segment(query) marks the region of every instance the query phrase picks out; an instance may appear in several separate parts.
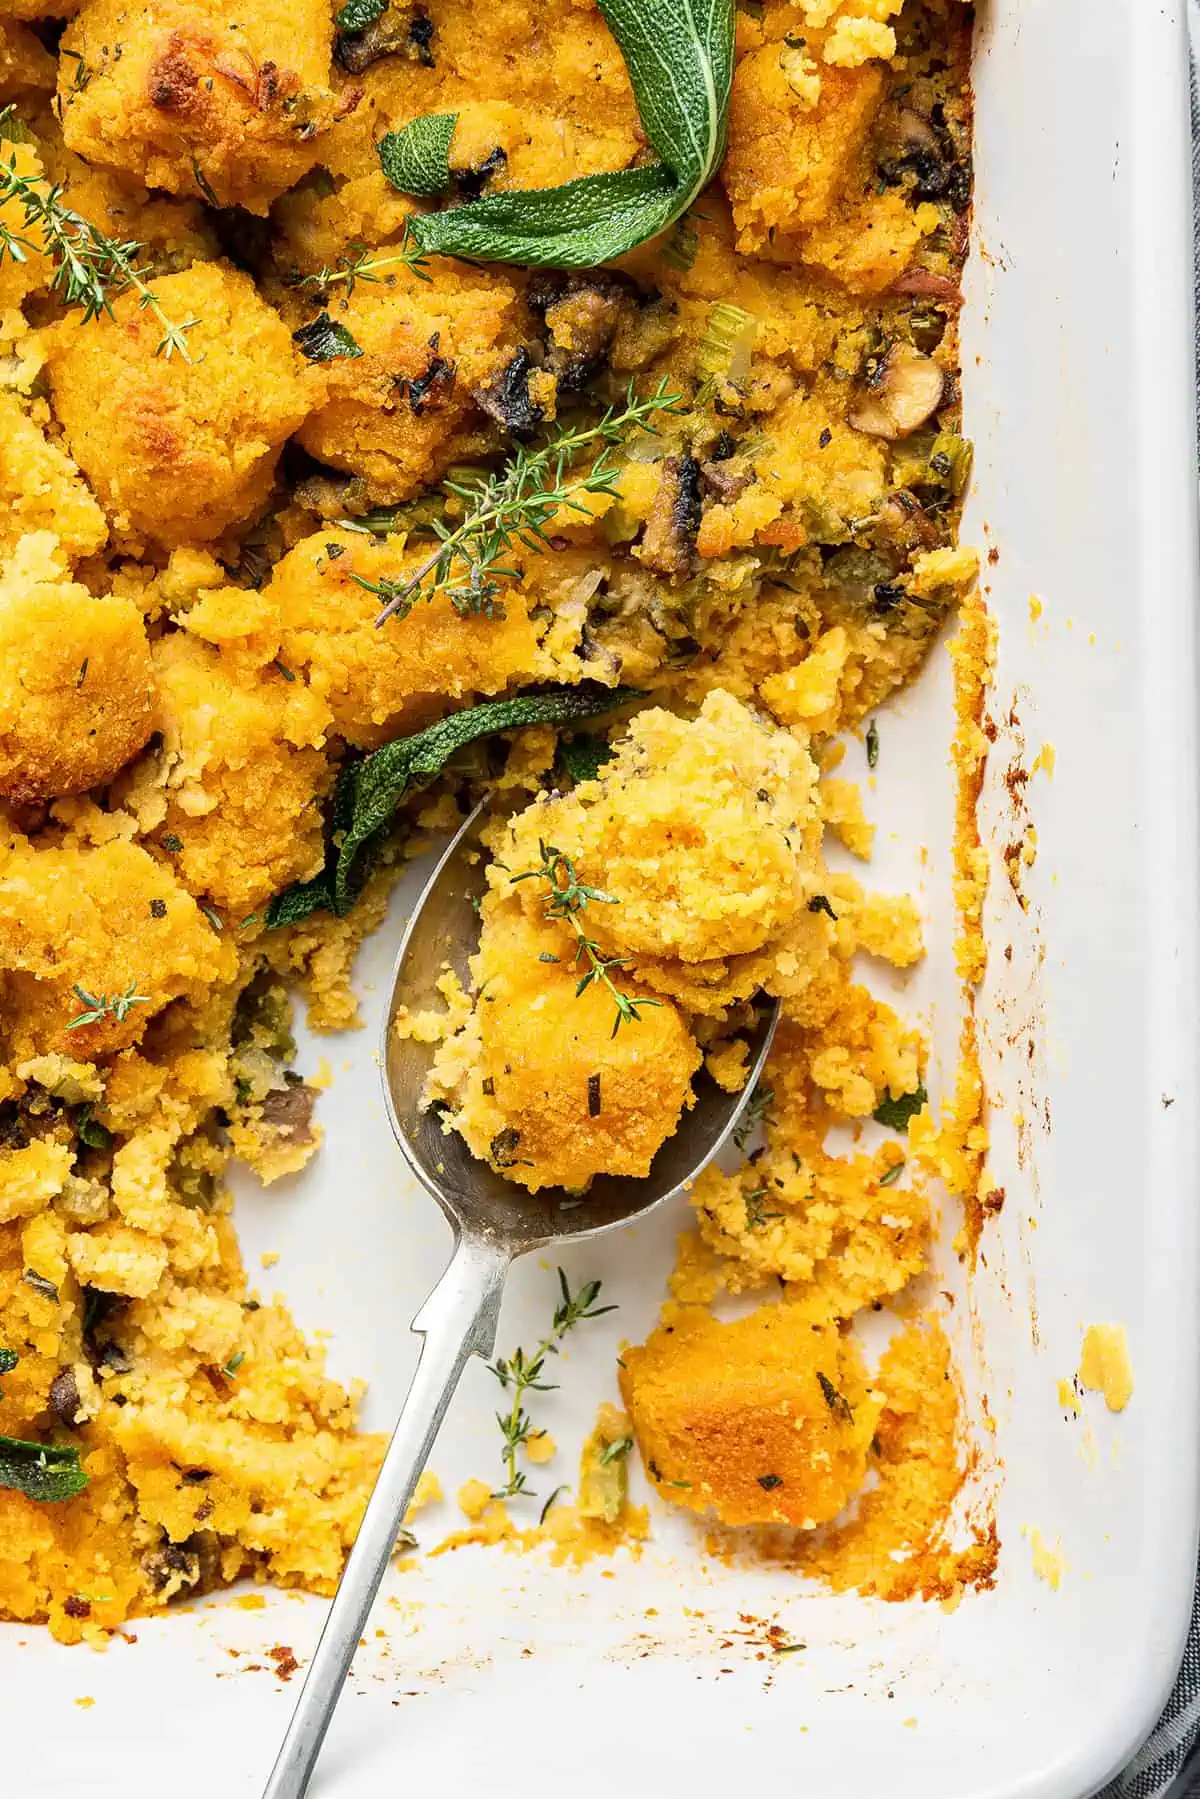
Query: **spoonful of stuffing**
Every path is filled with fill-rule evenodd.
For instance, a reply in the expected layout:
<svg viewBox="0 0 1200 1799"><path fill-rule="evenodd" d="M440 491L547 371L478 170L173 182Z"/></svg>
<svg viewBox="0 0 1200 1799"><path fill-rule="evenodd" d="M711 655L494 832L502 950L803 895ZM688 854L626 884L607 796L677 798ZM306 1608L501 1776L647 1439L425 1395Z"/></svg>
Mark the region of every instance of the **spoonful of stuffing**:
<svg viewBox="0 0 1200 1799"><path fill-rule="evenodd" d="M406 1162L454 1228L453 1258L411 1326L423 1339L416 1371L264 1798L302 1799L421 1471L468 1358L492 1357L502 1291L510 1262L528 1252L614 1230L687 1190L734 1132L762 1073L785 994L828 943L832 910L823 897L815 766L805 748L720 691L690 721L653 708L639 713L614 751L598 740L596 764L566 792L546 792L515 813L480 804L459 831L425 888L399 948L381 1053L388 1115Z"/></svg>

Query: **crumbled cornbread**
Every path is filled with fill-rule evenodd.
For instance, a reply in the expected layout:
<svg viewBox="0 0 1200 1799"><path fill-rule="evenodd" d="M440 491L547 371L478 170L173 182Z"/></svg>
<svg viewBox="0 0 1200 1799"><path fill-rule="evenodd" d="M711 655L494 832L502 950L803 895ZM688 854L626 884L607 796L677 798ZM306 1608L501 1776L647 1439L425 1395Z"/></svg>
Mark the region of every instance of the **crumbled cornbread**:
<svg viewBox="0 0 1200 1799"><path fill-rule="evenodd" d="M951 1104L927 1103L921 1030L863 984L856 957L910 968L924 952L918 907L826 866L831 836L867 860L875 827L833 744L914 678L957 604L959 966L968 985L981 974L984 862L975 824L992 635L955 527L971 461L958 416L957 318L970 196L969 17L956 0L786 0L739 12L726 157L693 211L602 269L414 259L407 227L416 213L644 164L649 154L627 68L591 0L392 6L357 28L317 0L16 1L0 30L0 158L0 1042L0 1430L29 1444L37 1478L0 1486L0 1611L77 1641L243 1576L330 1591L355 1533L383 1449L284 1309L248 1291L223 1180L234 1155L272 1182L319 1151L318 1088L293 1071L292 989L317 1030L353 1025L355 948L382 919L395 866L487 791L500 801L470 989L443 978L445 1008L398 1021L429 1053L448 1128L520 1186L583 1189L600 1170L642 1176L710 1073L728 1093L746 1085L748 1003L759 989L781 998L784 1019L746 1123L745 1159L702 1175L662 1326L623 1359L628 1416L608 1406L584 1448L577 1496L526 1532L480 1482L459 1493L473 1540L536 1541L573 1560L646 1534L625 1487L635 1435L658 1496L735 1524L800 1532L788 1555L832 1582L897 1597L987 1578L994 1544L948 1548L944 1518L961 1478L958 1389L936 1324L906 1329L870 1371L849 1326L928 1267L929 1170L982 1210L988 1132L971 1032ZM472 705L550 683L615 698L588 730L481 737L413 777L336 899L278 926L272 902L327 878L366 754ZM496 529L474 565L438 563L489 478L534 459L554 428L584 433L585 450L537 465L555 495L538 525ZM385 178L378 140L428 111L454 115L445 194L403 194ZM761 1288L770 1302L724 1323L712 1303ZM70 1472L70 1497L39 1491L41 1453ZM835 1146L830 1126L861 1132L874 1114L886 1132ZM633 400L645 425L595 434ZM67 266L61 230L73 243L109 246Z"/></svg>

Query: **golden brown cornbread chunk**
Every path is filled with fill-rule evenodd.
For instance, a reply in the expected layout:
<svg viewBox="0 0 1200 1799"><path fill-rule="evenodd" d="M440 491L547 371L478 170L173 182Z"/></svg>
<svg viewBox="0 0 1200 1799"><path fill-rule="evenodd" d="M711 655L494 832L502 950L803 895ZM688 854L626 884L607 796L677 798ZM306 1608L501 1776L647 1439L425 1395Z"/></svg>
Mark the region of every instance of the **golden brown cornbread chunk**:
<svg viewBox="0 0 1200 1799"><path fill-rule="evenodd" d="M76 317L57 329L52 343L49 370L54 403L73 455L117 528L168 545L207 542L251 515L268 497L281 445L307 414L312 391L284 324L258 294L250 277L222 263L198 263L185 272L156 281L153 292L174 321L199 320L188 336L188 356L157 354L163 326L130 295L115 302L113 316L82 326Z"/></svg>
<svg viewBox="0 0 1200 1799"><path fill-rule="evenodd" d="M24 804L106 784L142 746L155 726L154 683L142 616L130 601L110 595L95 595L65 576L51 553L54 540L45 533L24 539L0 575L0 796Z"/></svg>
<svg viewBox="0 0 1200 1799"><path fill-rule="evenodd" d="M691 1099L691 1079L701 1055L678 1012L668 1004L650 1006L614 1035L612 998L596 983L579 995L574 938L563 926L526 916L513 902L490 897L484 902L483 933L471 970L480 1001L462 1033L441 1046L433 1085L454 1107L449 1120L477 1155L532 1192L547 1185L581 1189L598 1173L642 1176ZM633 999L644 997L633 983L621 982Z"/></svg>
<svg viewBox="0 0 1200 1799"><path fill-rule="evenodd" d="M733 1525L784 1523L809 1529L835 1518L862 1484L882 1397L871 1391L858 1347L833 1329L812 1326L784 1302L726 1324L695 1308L655 1331L644 1346L624 1350L620 1385L651 1478L675 1503Z"/></svg>
<svg viewBox="0 0 1200 1799"><path fill-rule="evenodd" d="M215 195L217 203L265 213L272 199L300 179L320 156L320 137L331 121L334 105L328 85L332 19L326 0L260 0L230 7L217 0L163 0L131 5L125 0L89 0L64 36L59 88L64 134L71 149L99 165L119 169L149 186L182 195Z"/></svg>

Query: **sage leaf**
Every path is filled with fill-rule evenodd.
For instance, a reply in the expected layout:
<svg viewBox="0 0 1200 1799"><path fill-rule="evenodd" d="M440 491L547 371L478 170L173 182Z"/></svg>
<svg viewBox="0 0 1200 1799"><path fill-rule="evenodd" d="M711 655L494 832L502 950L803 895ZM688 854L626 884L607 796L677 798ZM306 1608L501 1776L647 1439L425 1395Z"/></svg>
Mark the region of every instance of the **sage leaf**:
<svg viewBox="0 0 1200 1799"><path fill-rule="evenodd" d="M407 793L433 781L452 757L469 744L485 736L537 724L576 724L643 697L640 690L583 683L576 686L549 686L461 710L418 733L396 741L344 767L336 784L330 820L329 850L325 868L314 880L287 888L267 908L266 923L273 928L297 923L319 909L344 917L352 908L366 879L394 810Z"/></svg>
<svg viewBox="0 0 1200 1799"><path fill-rule="evenodd" d="M715 172L724 150L732 79L735 0L600 0L601 10L624 57L647 138L660 157L660 163L580 178L555 187L488 195L466 205L413 217L409 228L421 251L530 266L589 267L611 260L661 232L684 213Z"/></svg>
<svg viewBox="0 0 1200 1799"><path fill-rule="evenodd" d="M360 358L363 351L349 330L343 325L333 320L327 310L293 333L293 341L309 361L321 363L340 358Z"/></svg>
<svg viewBox="0 0 1200 1799"><path fill-rule="evenodd" d="M566 772L574 784L596 779L600 771L616 753L605 739L596 735L584 734L573 737L559 744L559 757Z"/></svg>
<svg viewBox="0 0 1200 1799"><path fill-rule="evenodd" d="M0 1375L9 1373L17 1366L19 1359L18 1354L9 1348L0 1348Z"/></svg>
<svg viewBox="0 0 1200 1799"><path fill-rule="evenodd" d="M889 1092L876 1108L873 1114L875 1121L888 1128L901 1133L905 1132L911 1119L919 1114L927 1102L928 1096L923 1083L919 1083L914 1092L895 1097Z"/></svg>
<svg viewBox="0 0 1200 1799"><path fill-rule="evenodd" d="M734 6L731 0L599 0L599 6L625 61L641 119L649 142L692 200L710 178L723 154L734 63Z"/></svg>
<svg viewBox="0 0 1200 1799"><path fill-rule="evenodd" d="M583 177L554 188L509 191L487 195L471 204L410 218L410 229L422 252L450 254L477 260L511 262L522 266L592 268L616 257L667 227L675 215L678 189L672 174L659 163L639 168Z"/></svg>
<svg viewBox="0 0 1200 1799"><path fill-rule="evenodd" d="M88 1485L88 1478L80 1463L78 1451L70 1446L44 1445L0 1435L0 1487L18 1491L30 1499L42 1503L60 1502L77 1496Z"/></svg>
<svg viewBox="0 0 1200 1799"><path fill-rule="evenodd" d="M458 117L457 113L420 115L400 129L384 136L377 145L381 167L389 183L399 191L410 195L426 197L442 193L450 185L449 149Z"/></svg>
<svg viewBox="0 0 1200 1799"><path fill-rule="evenodd" d="M388 9L389 0L348 0L335 15L335 24L338 30L347 34L360 33L383 16Z"/></svg>

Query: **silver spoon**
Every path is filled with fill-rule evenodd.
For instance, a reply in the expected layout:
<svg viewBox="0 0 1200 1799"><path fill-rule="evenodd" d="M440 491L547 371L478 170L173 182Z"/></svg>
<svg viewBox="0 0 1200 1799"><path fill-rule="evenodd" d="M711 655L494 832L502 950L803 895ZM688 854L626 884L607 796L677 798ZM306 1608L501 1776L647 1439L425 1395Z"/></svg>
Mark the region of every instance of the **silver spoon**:
<svg viewBox="0 0 1200 1799"><path fill-rule="evenodd" d="M382 1045L385 1094L390 1121L408 1165L451 1222L455 1241L451 1262L411 1325L424 1338L415 1373L263 1799L303 1799L412 1494L469 1356L492 1357L504 1280L514 1258L551 1244L595 1236L629 1222L684 1191L729 1138L761 1072L778 1022L778 1002L763 1002L750 1038L750 1073L740 1094L725 1094L703 1071L696 1079L696 1103L655 1157L647 1178L599 1176L582 1199L552 1188L529 1196L473 1157L458 1134L444 1135L437 1113L419 1106L433 1048L398 1038L392 1027L398 1008L436 1009L442 1004L435 984L448 963L466 985L469 958L478 946L479 922L474 903L486 889L486 855L478 845L488 814L486 801L467 820L441 859L409 922L397 956Z"/></svg>

